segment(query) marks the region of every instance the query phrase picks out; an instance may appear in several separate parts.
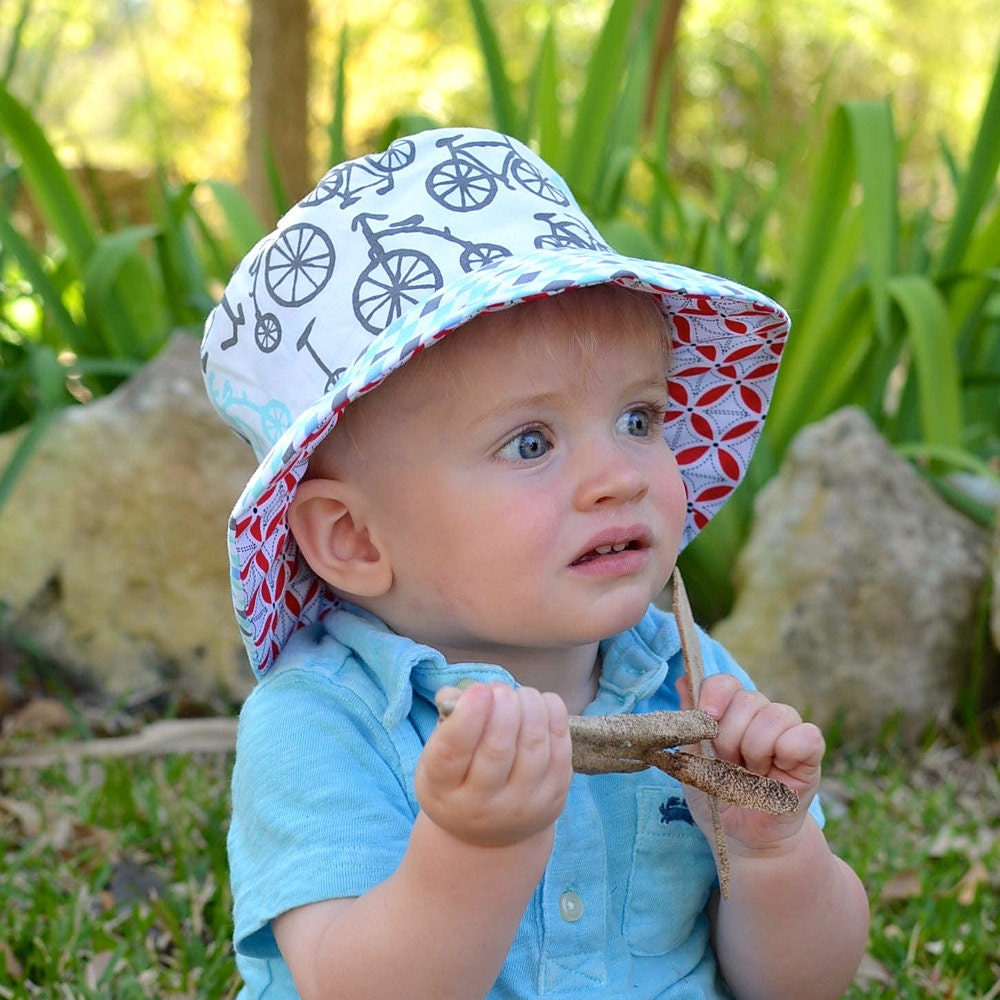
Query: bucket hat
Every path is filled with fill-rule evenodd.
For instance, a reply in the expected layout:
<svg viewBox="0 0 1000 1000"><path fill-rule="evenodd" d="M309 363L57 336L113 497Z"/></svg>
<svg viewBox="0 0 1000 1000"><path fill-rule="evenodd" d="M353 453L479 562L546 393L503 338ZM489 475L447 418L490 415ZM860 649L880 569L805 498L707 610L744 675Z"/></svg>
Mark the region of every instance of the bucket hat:
<svg viewBox="0 0 1000 1000"><path fill-rule="evenodd" d="M762 428L789 325L787 313L768 297L734 282L674 264L621 256L606 244L557 173L521 142L490 130L460 128L433 130L396 140L384 151L337 165L243 259L205 325L201 361L208 395L220 416L251 444L260 464L236 504L227 529L234 605L252 667L258 676L265 674L293 631L337 610L337 602L301 557L287 524L287 510L312 454L351 402L375 388L388 374L477 314L578 287L612 282L659 296L671 342L665 439L675 454L688 495L684 545L706 524L740 483Z"/></svg>

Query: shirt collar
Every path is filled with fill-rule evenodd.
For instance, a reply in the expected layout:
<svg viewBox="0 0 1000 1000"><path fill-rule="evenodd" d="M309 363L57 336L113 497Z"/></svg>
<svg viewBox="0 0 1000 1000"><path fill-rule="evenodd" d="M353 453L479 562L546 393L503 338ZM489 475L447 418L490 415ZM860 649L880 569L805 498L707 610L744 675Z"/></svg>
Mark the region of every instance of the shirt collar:
<svg viewBox="0 0 1000 1000"><path fill-rule="evenodd" d="M463 681L499 681L516 685L514 678L505 669L493 664L468 662L450 664L438 650L395 633L379 618L363 609L345 603L323 621L324 630L358 656L385 695L384 725L389 729L401 722L410 712L414 691L431 701L439 688ZM680 650L680 642L673 616L651 606L637 625L600 643L602 669L598 694L584 714L623 714L633 711L637 703L652 697L667 678L671 661Z"/></svg>

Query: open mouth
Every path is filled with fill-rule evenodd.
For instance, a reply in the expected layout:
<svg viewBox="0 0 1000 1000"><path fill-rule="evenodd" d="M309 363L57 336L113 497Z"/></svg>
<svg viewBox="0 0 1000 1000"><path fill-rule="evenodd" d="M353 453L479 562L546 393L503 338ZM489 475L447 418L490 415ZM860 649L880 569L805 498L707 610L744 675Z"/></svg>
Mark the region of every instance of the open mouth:
<svg viewBox="0 0 1000 1000"><path fill-rule="evenodd" d="M624 542L597 546L576 559L572 565L580 565L608 555L630 550L637 550L642 547L636 539Z"/></svg>

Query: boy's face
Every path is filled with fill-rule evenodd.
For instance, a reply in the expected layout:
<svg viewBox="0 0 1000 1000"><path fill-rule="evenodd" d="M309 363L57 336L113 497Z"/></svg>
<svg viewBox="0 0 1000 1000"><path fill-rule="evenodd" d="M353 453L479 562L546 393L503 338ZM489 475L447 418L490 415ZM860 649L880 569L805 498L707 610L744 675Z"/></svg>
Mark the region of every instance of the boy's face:
<svg viewBox="0 0 1000 1000"><path fill-rule="evenodd" d="M332 476L356 478L364 495L371 535L389 557L393 583L384 596L363 602L398 632L441 649L450 658L503 662L501 650L548 650L592 643L635 625L668 578L678 554L687 499L675 459L662 438L662 421L668 402L665 384L665 325L651 298L608 288L570 292L478 318L413 361L354 407L327 458Z"/></svg>

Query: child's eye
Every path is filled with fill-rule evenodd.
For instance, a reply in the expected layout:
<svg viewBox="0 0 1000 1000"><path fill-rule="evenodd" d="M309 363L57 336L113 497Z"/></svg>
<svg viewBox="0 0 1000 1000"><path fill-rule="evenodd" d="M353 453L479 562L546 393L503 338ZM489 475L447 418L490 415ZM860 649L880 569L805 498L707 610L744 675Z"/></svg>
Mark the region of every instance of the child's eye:
<svg viewBox="0 0 1000 1000"><path fill-rule="evenodd" d="M543 431L536 428L520 431L499 449L497 456L503 459L517 461L528 461L540 458L546 454L549 449L550 444Z"/></svg>
<svg viewBox="0 0 1000 1000"><path fill-rule="evenodd" d="M616 423L616 431L635 437L645 437L649 436L658 415L651 406L640 406L629 409L619 417Z"/></svg>

